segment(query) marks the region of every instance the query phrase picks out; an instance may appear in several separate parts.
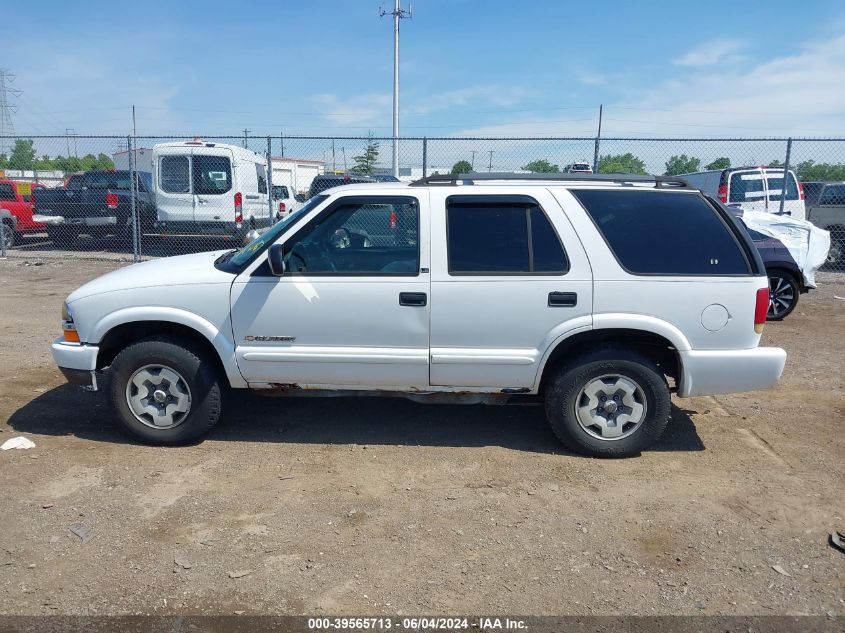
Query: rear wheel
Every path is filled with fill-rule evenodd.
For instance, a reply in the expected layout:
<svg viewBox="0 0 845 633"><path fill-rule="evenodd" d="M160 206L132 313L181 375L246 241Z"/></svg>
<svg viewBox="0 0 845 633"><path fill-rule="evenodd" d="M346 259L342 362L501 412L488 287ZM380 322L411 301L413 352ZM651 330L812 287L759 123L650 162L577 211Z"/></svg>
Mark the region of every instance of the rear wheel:
<svg viewBox="0 0 845 633"><path fill-rule="evenodd" d="M178 445L194 441L212 428L219 419L221 408L221 385L214 363L197 352L167 337L155 337L131 344L119 353L112 363L110 385L112 401L124 429L147 443L163 445Z"/></svg>
<svg viewBox="0 0 845 633"><path fill-rule="evenodd" d="M796 307L799 299L799 287L796 278L791 274L782 270L772 270L767 272L769 280L769 305L766 318L769 321L781 320L790 314Z"/></svg>
<svg viewBox="0 0 845 633"><path fill-rule="evenodd" d="M839 231L831 231L831 243L826 262L829 266L837 268L842 268L845 261L845 232Z"/></svg>
<svg viewBox="0 0 845 633"><path fill-rule="evenodd" d="M668 423L671 403L668 386L662 373L652 360L629 348L618 345L609 345L581 355L559 370L549 383L546 393L546 414L553 431L563 444L574 451L592 456L621 457L635 455L658 440Z"/></svg>
<svg viewBox="0 0 845 633"><path fill-rule="evenodd" d="M13 227L9 222L3 222L0 226L0 240L2 240L5 249L9 249L14 245L17 236Z"/></svg>

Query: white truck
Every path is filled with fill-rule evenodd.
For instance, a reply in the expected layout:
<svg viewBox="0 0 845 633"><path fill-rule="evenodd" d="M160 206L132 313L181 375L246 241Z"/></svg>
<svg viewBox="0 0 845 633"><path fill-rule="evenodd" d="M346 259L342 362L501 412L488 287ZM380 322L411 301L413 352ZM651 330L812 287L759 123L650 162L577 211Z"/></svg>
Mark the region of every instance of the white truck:
<svg viewBox="0 0 845 633"><path fill-rule="evenodd" d="M179 444L195 440L219 421L223 385L293 395L304 393L401 395L418 400L470 402L543 401L550 426L568 448L591 455L622 456L636 454L658 440L670 419L670 392L683 397L763 389L779 380L787 354L780 348L758 347L770 299L766 273L755 246L733 215L681 180L664 177L495 173L431 176L414 183L366 183L325 190L241 249L179 256L132 265L89 282L69 295L62 310L63 335L52 346L55 361L70 381L96 390L101 372L110 372L109 391L119 425L148 443Z"/></svg>

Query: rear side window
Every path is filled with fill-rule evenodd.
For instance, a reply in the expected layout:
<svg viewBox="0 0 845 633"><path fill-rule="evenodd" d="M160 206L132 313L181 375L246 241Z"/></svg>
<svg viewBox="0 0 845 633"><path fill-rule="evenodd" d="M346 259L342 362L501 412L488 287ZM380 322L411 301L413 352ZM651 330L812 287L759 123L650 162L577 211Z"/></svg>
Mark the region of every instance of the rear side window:
<svg viewBox="0 0 845 633"><path fill-rule="evenodd" d="M267 182L266 171L263 165L256 163L256 169L258 188L258 193L268 193L268 187Z"/></svg>
<svg viewBox="0 0 845 633"><path fill-rule="evenodd" d="M273 195L274 199L285 199L290 198L290 194L287 186L279 185L274 185L273 190L274 194Z"/></svg>
<svg viewBox="0 0 845 633"><path fill-rule="evenodd" d="M563 274L569 270L569 263L559 239L549 220L537 203L526 197L512 198L502 197L500 201L492 197L452 196L447 199L448 265L449 273L453 275L524 274Z"/></svg>
<svg viewBox="0 0 845 633"><path fill-rule="evenodd" d="M190 193L189 158L186 156L163 156L160 160L160 171L159 178L162 191L169 193Z"/></svg>
<svg viewBox="0 0 845 633"><path fill-rule="evenodd" d="M783 183L784 179L782 174L777 174L773 175L769 173L767 175L767 187L770 201L779 201L782 196ZM798 200L799 196L797 184L793 174L789 173L787 179L787 187L785 200Z"/></svg>
<svg viewBox="0 0 845 633"><path fill-rule="evenodd" d="M0 184L0 200L15 201L16 199L15 192L12 185L7 183L3 183L5 184Z"/></svg>
<svg viewBox="0 0 845 633"><path fill-rule="evenodd" d="M113 172L94 172L85 174L82 186L90 190L107 190L111 189L124 190L129 190L131 186L131 179L128 171L117 171Z"/></svg>
<svg viewBox="0 0 845 633"><path fill-rule="evenodd" d="M194 193L198 195L214 195L226 193L232 189L231 163L229 158L224 156L194 155L192 159L192 177Z"/></svg>
<svg viewBox="0 0 845 633"><path fill-rule="evenodd" d="M730 230L712 207L699 195L671 192L649 191L573 190L574 194L585 208L620 264L628 273L646 275L749 275L749 265L739 245Z"/></svg>
<svg viewBox="0 0 845 633"><path fill-rule="evenodd" d="M729 202L747 202L762 201L765 195L762 176L760 172L735 173L731 174L730 178L729 197Z"/></svg>

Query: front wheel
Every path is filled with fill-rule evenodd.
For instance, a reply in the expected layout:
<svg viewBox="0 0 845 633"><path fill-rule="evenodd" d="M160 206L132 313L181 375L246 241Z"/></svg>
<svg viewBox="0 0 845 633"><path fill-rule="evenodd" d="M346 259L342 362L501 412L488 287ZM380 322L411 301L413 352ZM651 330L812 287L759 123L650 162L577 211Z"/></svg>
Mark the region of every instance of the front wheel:
<svg viewBox="0 0 845 633"><path fill-rule="evenodd" d="M0 240L2 240L4 248L9 249L13 246L16 240L16 234L12 225L6 222L2 222L0 225Z"/></svg>
<svg viewBox="0 0 845 633"><path fill-rule="evenodd" d="M798 283L793 275L781 270L772 270L767 272L769 280L769 305L766 318L769 321L781 320L787 316L794 310L797 305L799 296L799 290Z"/></svg>
<svg viewBox="0 0 845 633"><path fill-rule="evenodd" d="M117 355L111 365L111 398L120 422L124 429L144 442L161 445L178 445L192 442L209 431L218 421L221 410L221 384L214 363L199 353L167 337L154 337L131 344Z"/></svg>
<svg viewBox="0 0 845 633"><path fill-rule="evenodd" d="M600 457L628 457L639 453L659 439L669 421L671 399L665 377L654 362L630 348L617 345L608 345L586 353L564 366L551 380L547 388L545 399L547 418L555 434L566 447L583 454Z"/></svg>

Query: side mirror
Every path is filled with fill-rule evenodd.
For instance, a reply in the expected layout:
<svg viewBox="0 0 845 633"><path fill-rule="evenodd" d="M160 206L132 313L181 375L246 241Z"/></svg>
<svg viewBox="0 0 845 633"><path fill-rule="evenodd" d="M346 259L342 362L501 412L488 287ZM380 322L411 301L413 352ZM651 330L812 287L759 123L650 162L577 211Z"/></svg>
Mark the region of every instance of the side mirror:
<svg viewBox="0 0 845 633"><path fill-rule="evenodd" d="M285 271L285 265L283 257L283 246L280 244L273 244L268 250L268 263L271 271L274 276L282 276Z"/></svg>

